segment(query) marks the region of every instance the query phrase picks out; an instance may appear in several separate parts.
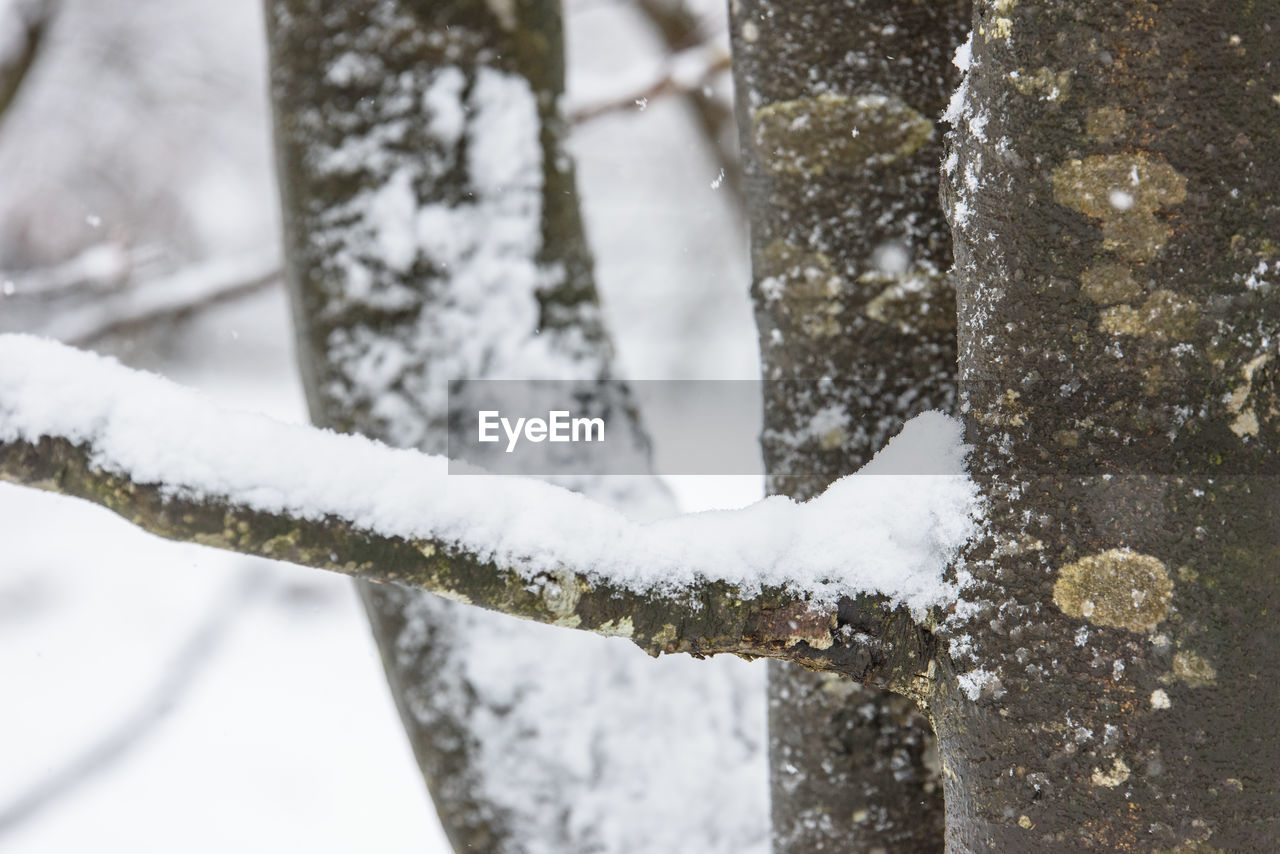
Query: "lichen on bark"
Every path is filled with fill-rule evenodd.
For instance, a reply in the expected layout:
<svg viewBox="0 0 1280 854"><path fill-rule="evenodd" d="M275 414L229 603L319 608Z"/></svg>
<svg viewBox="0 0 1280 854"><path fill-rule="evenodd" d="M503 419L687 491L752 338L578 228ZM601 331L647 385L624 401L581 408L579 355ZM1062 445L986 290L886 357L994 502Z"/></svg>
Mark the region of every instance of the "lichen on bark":
<svg viewBox="0 0 1280 854"><path fill-rule="evenodd" d="M988 497L987 531L970 551L961 602L937 630L948 646L934 710L945 768L949 849L1082 851L1271 850L1280 846L1277 787L1262 793L1223 785L1280 762L1280 746L1261 734L1259 710L1280 701L1278 662L1259 651L1280 641L1280 629L1265 615L1280 604L1273 563L1279 527L1276 447L1259 444L1277 436L1276 389L1264 375L1280 329L1271 263L1257 253L1280 223L1273 199L1280 190L1280 115L1249 93L1280 87L1274 44L1260 33L1280 26L1280 10L1255 6L1213 9L1189 2L1117 4L1051 0L1012 6L1005 37L981 27L974 37L966 103L986 120L977 134L966 120L950 137L948 199L964 203L954 222L962 384L973 473ZM1075 70L1068 99L1027 98L1008 73L1041 67ZM1192 35L1208 25L1224 35L1209 41Z"/></svg>
<svg viewBox="0 0 1280 854"><path fill-rule="evenodd" d="M886 165L910 156L934 136L934 123L900 100L883 94L848 95L826 93L813 96L766 104L755 109L752 115L752 141L758 158L771 170L818 178L828 170L849 171L872 165Z"/></svg>
<svg viewBox="0 0 1280 854"><path fill-rule="evenodd" d="M1121 628L1134 632L1145 632L1156 628L1166 618L1173 589L1173 583L1163 562L1153 556L1135 553L1126 549L1110 549L1097 554L1086 556L1060 569L1054 585L1053 600L1065 614L1083 619L1093 624Z"/></svg>
<svg viewBox="0 0 1280 854"><path fill-rule="evenodd" d="M753 284L766 388L763 446L770 491L807 499L865 462L911 415L928 408L949 409L955 396L954 293L943 272L951 263L949 238L938 200L939 137L933 123L958 80L951 58L968 24L968 4L743 0L731 4L735 78L753 251ZM930 726L910 700L778 665L769 671L774 844L776 854L877 850L932 853L941 850L941 802ZM933 678L932 654L925 648L894 683L898 690L922 698L921 685Z"/></svg>
<svg viewBox="0 0 1280 854"><path fill-rule="evenodd" d="M1179 204L1186 199L1186 177L1174 170L1163 158L1140 152L1101 155L1069 160L1053 172L1054 200L1101 222L1104 248L1131 260L1150 260L1160 252L1168 238L1168 228L1156 214L1166 207Z"/></svg>

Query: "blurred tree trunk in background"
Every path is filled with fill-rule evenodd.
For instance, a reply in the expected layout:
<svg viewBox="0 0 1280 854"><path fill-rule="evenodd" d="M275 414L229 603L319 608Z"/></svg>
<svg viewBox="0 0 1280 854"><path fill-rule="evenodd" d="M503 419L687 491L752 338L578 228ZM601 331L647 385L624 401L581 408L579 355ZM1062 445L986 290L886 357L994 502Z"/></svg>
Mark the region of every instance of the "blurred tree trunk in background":
<svg viewBox="0 0 1280 854"><path fill-rule="evenodd" d="M859 2L736 0L731 4L735 78L752 238L753 288L766 384L763 442L770 491L806 500L862 465L912 416L929 409L952 410L955 397L955 299L946 277L951 261L950 233L938 199L942 133L934 123L959 79L951 59L969 26L968 2L917 4L886 0ZM769 662L769 713L774 851L778 854L851 851L937 852L943 847L943 808L934 738L929 722L910 699L780 662Z"/></svg>
<svg viewBox="0 0 1280 854"><path fill-rule="evenodd" d="M610 375L610 347L599 310L559 109L564 84L558 2L489 3L467 0L425 6L408 2L273 0L267 4L273 91L288 258L286 274L297 317L301 366L313 418L326 426L443 454L448 380L471 378L601 379ZM359 586L403 721L447 834L458 851L636 852L672 849L733 852L763 849L766 839L761 733L752 733L749 686L760 683L740 662L651 661L628 645L512 620L397 586L364 584ZM603 477L569 484L643 516L668 509L671 499L656 480ZM647 454L647 444L633 421L635 454ZM598 400L597 406L626 408L626 400Z"/></svg>

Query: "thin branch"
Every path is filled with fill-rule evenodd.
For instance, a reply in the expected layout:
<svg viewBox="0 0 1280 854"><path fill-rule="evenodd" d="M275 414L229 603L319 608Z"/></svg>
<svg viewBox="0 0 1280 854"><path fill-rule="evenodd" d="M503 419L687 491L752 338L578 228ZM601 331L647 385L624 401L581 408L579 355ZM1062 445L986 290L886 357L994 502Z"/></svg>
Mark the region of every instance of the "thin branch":
<svg viewBox="0 0 1280 854"><path fill-rule="evenodd" d="M112 335L136 332L161 324L178 322L200 311L262 291L280 282L279 262L276 255L216 260L183 270L171 276L144 281L95 295L91 300L73 309L62 308L40 327L41 334L81 347L91 346Z"/></svg>
<svg viewBox="0 0 1280 854"><path fill-rule="evenodd" d="M52 265L20 272L0 273L6 284L6 295L19 300L51 300L109 293L124 287L130 276L134 274L139 263L148 254L145 249L127 248L117 243L108 241L89 246L68 259Z"/></svg>
<svg viewBox="0 0 1280 854"><path fill-rule="evenodd" d="M947 561L970 535L963 522L975 499L968 478L954 473L931 482L889 477L849 478L806 506L777 501L730 513L703 514L642 526L562 488L519 478L449 475L445 458L391 449L368 440L217 409L201 397L157 377L123 368L113 361L27 336L0 336L0 479L91 500L160 536L420 588L439 595L536 621L627 637L647 651L780 657L879 681L907 671L928 643L900 603L921 607L950 600L954 592L939 579ZM932 426L902 433L906 451L937 440L943 415Z"/></svg>
<svg viewBox="0 0 1280 854"><path fill-rule="evenodd" d="M708 41L704 28L702 18L680 0L633 0L635 6L660 33L669 50L674 53Z"/></svg>
<svg viewBox="0 0 1280 854"><path fill-rule="evenodd" d="M606 114L645 107L649 102L668 96L684 96L701 93L716 77L731 68L731 59L727 53L700 48L687 52L693 57L675 57L669 62L667 71L659 78L645 86L614 97L575 108L569 112L569 120L576 124L584 123ZM696 65L691 73L688 65Z"/></svg>
<svg viewBox="0 0 1280 854"><path fill-rule="evenodd" d="M717 97L704 86L684 92L685 100L694 113L704 140L725 170L725 182L736 201L735 209L741 217L745 210L740 146L738 142L735 113L732 103ZM678 0L634 0L637 9L659 33L665 42L669 53L674 56L696 44L708 44L713 36L705 31L703 19Z"/></svg>
<svg viewBox="0 0 1280 854"><path fill-rule="evenodd" d="M0 120L4 117L34 64L54 16L57 4L52 0L39 0L34 11L25 12L20 8L13 12L21 21L22 32L16 55L9 57L0 57Z"/></svg>
<svg viewBox="0 0 1280 854"><path fill-rule="evenodd" d="M17 325L8 324L10 329L28 329L79 347L92 347L109 336L136 334L161 325L178 323L208 309L264 291L281 283L281 272L277 252L233 258L223 258L198 264L165 276L137 279L135 256L143 254L102 243L57 266L28 273L12 281L11 294Z"/></svg>
<svg viewBox="0 0 1280 854"><path fill-rule="evenodd" d="M204 674L232 624L244 611L244 604L262 588L263 573L253 570L234 580L210 610L206 617L180 648L148 695L131 714L91 745L81 754L46 776L8 805L0 808L0 835L10 833L83 785L115 765L154 732L156 724L175 707ZM96 710L85 709L92 715Z"/></svg>
<svg viewBox="0 0 1280 854"><path fill-rule="evenodd" d="M569 111L569 120L575 124L583 124L607 115L645 109L651 102L668 97L682 97L693 111L700 133L724 172L723 180L737 201L736 210L742 211L741 167L732 107L708 91L718 76L728 71L732 64L731 56L721 50L703 46L672 57L664 74L649 84L626 93L576 107Z"/></svg>
<svg viewBox="0 0 1280 854"><path fill-rule="evenodd" d="M441 596L529 619L631 638L649 652L688 652L699 655L729 652L755 656L777 654L786 643L795 641L797 626L786 622L804 618L813 641L830 646L834 607L817 610L810 616L798 597L771 587L753 597L725 582L703 582L683 587L676 594L642 594L571 568L531 573L441 538L389 535L366 527L336 513L259 510L224 495L191 494L189 484L177 482L139 482L95 467L96 447L48 436L35 442L20 440L0 444L0 479L77 497L101 504L139 527L166 538L275 559L372 580L416 586ZM787 614L771 627L770 612Z"/></svg>
<svg viewBox="0 0 1280 854"><path fill-rule="evenodd" d="M54 321L55 328L63 333L53 336L79 347L91 347L110 336L137 334L155 327L180 323L203 311L262 292L281 283L281 272L277 264L269 264L255 271L240 271L236 274L203 278L187 278L193 274L213 272L205 269L184 273L179 277L140 284L119 297L104 300L105 305L95 306L96 321L87 310Z"/></svg>

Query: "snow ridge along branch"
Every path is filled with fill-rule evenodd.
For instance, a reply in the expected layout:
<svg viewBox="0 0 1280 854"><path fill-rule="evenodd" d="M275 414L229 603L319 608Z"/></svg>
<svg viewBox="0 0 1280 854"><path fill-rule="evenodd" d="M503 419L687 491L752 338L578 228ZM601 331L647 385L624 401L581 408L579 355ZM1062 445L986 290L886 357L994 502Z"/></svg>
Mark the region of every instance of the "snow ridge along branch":
<svg viewBox="0 0 1280 854"><path fill-rule="evenodd" d="M449 477L446 458L393 449L369 440L220 409L200 395L102 357L31 336L0 334L0 479L92 500L157 535L388 582L402 583L515 616L629 638L649 652L721 653L787 658L869 679L887 679L886 664L925 652L926 636L915 624L931 608L954 602L955 587L942 572L973 531L977 492L965 472L959 423L937 412L914 419L870 464L804 505L776 496L740 510L692 514L642 525L570 491L538 481L496 476Z"/></svg>

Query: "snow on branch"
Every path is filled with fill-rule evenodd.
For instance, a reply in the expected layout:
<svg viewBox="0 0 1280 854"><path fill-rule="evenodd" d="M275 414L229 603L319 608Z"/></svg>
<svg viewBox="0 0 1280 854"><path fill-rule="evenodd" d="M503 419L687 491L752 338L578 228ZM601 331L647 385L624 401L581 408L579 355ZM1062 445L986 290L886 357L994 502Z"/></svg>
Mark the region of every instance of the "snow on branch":
<svg viewBox="0 0 1280 854"><path fill-rule="evenodd" d="M971 533L977 492L965 474L959 424L936 412L918 417L865 469L805 505L777 496L738 511L697 513L643 525L571 491L525 478L449 474L446 458L390 448L370 440L219 409L194 392L102 357L26 335L0 335L0 479L93 500L158 535L415 587L530 619L631 638L648 651L807 657L814 666L831 666L856 635L864 645L877 620L903 623L955 598L942 570Z"/></svg>

